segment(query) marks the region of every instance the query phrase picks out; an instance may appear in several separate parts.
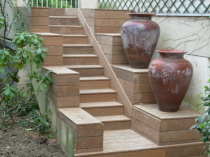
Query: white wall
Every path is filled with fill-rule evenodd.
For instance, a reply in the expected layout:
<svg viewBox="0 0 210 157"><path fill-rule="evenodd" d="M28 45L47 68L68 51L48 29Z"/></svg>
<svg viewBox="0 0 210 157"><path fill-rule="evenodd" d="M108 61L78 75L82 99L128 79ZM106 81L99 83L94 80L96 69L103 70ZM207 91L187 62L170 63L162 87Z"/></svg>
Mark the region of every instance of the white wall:
<svg viewBox="0 0 210 157"><path fill-rule="evenodd" d="M210 65L210 19L207 17L179 17L181 16L173 17L162 17L154 17L152 21L156 21L159 25L161 30L160 37L158 42L157 49L168 48L185 50L189 53L184 57L191 62L193 66L194 72L191 84L184 100L183 105L191 106L191 107L202 111L202 107L198 105L201 103L201 97L204 91L204 86L206 86L209 78L210 80L210 68L208 68ZM154 58L158 57L157 53L155 53Z"/></svg>

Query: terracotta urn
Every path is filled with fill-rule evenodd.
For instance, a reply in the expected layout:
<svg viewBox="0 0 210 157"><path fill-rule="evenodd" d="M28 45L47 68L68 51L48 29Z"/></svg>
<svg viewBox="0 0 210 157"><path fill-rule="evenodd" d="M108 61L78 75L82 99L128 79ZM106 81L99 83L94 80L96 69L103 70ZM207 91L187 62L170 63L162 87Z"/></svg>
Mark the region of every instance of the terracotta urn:
<svg viewBox="0 0 210 157"><path fill-rule="evenodd" d="M157 23L151 21L152 16L156 14L148 13L128 13L128 14L131 18L132 19L128 21L123 24L121 30L121 36L123 43L124 48L126 55L127 58L132 68L147 68L151 60L151 59L156 47L160 32L160 29Z"/></svg>
<svg viewBox="0 0 210 157"><path fill-rule="evenodd" d="M178 111L181 104L189 87L191 80L193 72L193 69L191 64L187 59L186 61L183 57L186 52L181 50L164 49L157 50L157 52L159 52L161 58L152 60L149 66L149 76L152 89L155 98L158 105L160 111L169 112L174 112Z"/></svg>

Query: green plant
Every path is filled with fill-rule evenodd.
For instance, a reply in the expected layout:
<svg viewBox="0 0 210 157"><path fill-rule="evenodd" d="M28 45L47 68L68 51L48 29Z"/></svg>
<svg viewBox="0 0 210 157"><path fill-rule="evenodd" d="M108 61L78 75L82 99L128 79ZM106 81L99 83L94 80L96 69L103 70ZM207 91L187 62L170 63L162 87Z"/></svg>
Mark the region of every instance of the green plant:
<svg viewBox="0 0 210 157"><path fill-rule="evenodd" d="M51 80L49 76L50 71L43 75L38 71L33 71L33 65L36 65L36 69L40 69L41 65L44 61L44 58L47 52L43 47L42 43L42 39L37 36L37 35L24 32L19 34L14 38L12 42L16 47L14 51L7 49L0 50L0 71L3 75L0 78L1 85L0 91L0 95L1 103L0 101L2 116L2 130L15 123L15 117L20 116L26 115L31 112L35 110L39 109L36 98L39 92L46 93L47 91L47 87ZM27 74L26 86L20 88L16 85L20 80L18 73L26 68L29 68L31 72ZM39 85L37 88L33 88L32 81L36 81Z"/></svg>
<svg viewBox="0 0 210 157"><path fill-rule="evenodd" d="M42 1L38 1L30 5L36 6L43 7L41 6L47 7L47 6L51 8L75 8L75 0L72 1L72 5L70 5L70 1L63 0L57 1L59 0L43 0L43 3Z"/></svg>
<svg viewBox="0 0 210 157"><path fill-rule="evenodd" d="M209 149L210 143L209 145L210 139L210 87L208 86L203 87L205 88L205 93L203 99L202 97L203 102L202 104L205 108L206 109L204 114L202 116L198 117L195 119L196 123L196 124L191 127L190 129L196 129L200 132L202 136L201 140L202 142L208 144L204 147L207 149L207 153L210 154L210 147ZM208 83L210 83L210 79L209 78Z"/></svg>

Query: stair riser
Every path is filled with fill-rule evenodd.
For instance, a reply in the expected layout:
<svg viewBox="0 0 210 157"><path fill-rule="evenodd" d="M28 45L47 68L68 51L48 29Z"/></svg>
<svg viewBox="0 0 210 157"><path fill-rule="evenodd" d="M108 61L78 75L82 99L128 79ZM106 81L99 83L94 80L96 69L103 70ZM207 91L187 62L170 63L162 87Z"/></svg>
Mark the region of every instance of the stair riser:
<svg viewBox="0 0 210 157"><path fill-rule="evenodd" d="M113 122L103 122L105 130L117 130L126 129L130 129L131 125L131 122L129 121L115 121Z"/></svg>
<svg viewBox="0 0 210 157"><path fill-rule="evenodd" d="M84 37L64 37L63 39L63 43L66 44L88 44L88 39L85 35Z"/></svg>
<svg viewBox="0 0 210 157"><path fill-rule="evenodd" d="M66 34L82 34L83 32L83 31L82 27L50 27L50 31L51 33Z"/></svg>
<svg viewBox="0 0 210 157"><path fill-rule="evenodd" d="M79 25L79 21L78 18L50 18L50 25Z"/></svg>
<svg viewBox="0 0 210 157"><path fill-rule="evenodd" d="M80 89L98 89L109 88L110 86L110 81L108 80L104 81L80 81Z"/></svg>
<svg viewBox="0 0 210 157"><path fill-rule="evenodd" d="M77 68L70 68L73 70L80 73L80 77L84 77L95 76L103 76L104 74L104 69L102 68L88 68L90 69L86 68L79 68L81 69Z"/></svg>
<svg viewBox="0 0 210 157"><path fill-rule="evenodd" d="M116 101L116 94L114 93L105 93L103 94L81 94L80 97L80 103L84 103L95 102L101 102L112 101Z"/></svg>
<svg viewBox="0 0 210 157"><path fill-rule="evenodd" d="M85 48L79 47L64 47L63 49L63 53L66 54L93 54L93 48L91 47L83 47Z"/></svg>
<svg viewBox="0 0 210 157"><path fill-rule="evenodd" d="M96 57L83 57L85 58L81 57L64 57L63 60L63 64L66 65L94 65L98 64L98 58Z"/></svg>
<svg viewBox="0 0 210 157"><path fill-rule="evenodd" d="M121 106L118 107L117 105L117 107L113 106L114 107L99 107L95 108L97 107L93 108L82 108L89 113L94 116L104 116L115 115L119 115L123 114L123 107Z"/></svg>

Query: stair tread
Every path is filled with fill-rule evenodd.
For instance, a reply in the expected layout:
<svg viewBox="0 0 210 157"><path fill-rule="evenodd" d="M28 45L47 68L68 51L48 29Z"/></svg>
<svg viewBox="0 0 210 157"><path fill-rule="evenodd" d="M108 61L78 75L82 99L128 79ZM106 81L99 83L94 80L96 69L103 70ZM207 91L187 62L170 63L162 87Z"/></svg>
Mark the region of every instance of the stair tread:
<svg viewBox="0 0 210 157"><path fill-rule="evenodd" d="M79 18L76 16L50 16L50 18Z"/></svg>
<svg viewBox="0 0 210 157"><path fill-rule="evenodd" d="M96 94L109 93L116 93L116 91L108 88L106 89L84 89L80 90L80 94Z"/></svg>
<svg viewBox="0 0 210 157"><path fill-rule="evenodd" d="M100 68L98 69L103 68L103 66L97 65L69 65L64 67L69 68L76 68L74 69L79 68L88 68L86 69L91 68Z"/></svg>
<svg viewBox="0 0 210 157"><path fill-rule="evenodd" d="M64 47L94 47L92 45L88 44L63 44Z"/></svg>
<svg viewBox="0 0 210 157"><path fill-rule="evenodd" d="M82 108L86 108L101 107L112 107L119 106L123 106L121 103L113 101L114 102L98 102L84 103L80 103L80 105Z"/></svg>
<svg viewBox="0 0 210 157"><path fill-rule="evenodd" d="M79 34L77 34L73 35L75 34L72 35L64 34L63 37L87 37L87 35Z"/></svg>
<svg viewBox="0 0 210 157"><path fill-rule="evenodd" d="M75 27L82 28L82 26L76 25L48 25L51 27Z"/></svg>
<svg viewBox="0 0 210 157"><path fill-rule="evenodd" d="M111 79L103 76L97 76L95 77L80 77L80 81L94 81L105 80L109 80Z"/></svg>
<svg viewBox="0 0 210 157"><path fill-rule="evenodd" d="M64 54L63 57L99 57L97 55L91 54Z"/></svg>
<svg viewBox="0 0 210 157"><path fill-rule="evenodd" d="M110 116L97 116L96 118L102 122L106 122L121 121L129 121L131 120L127 117L123 115L114 115Z"/></svg>

